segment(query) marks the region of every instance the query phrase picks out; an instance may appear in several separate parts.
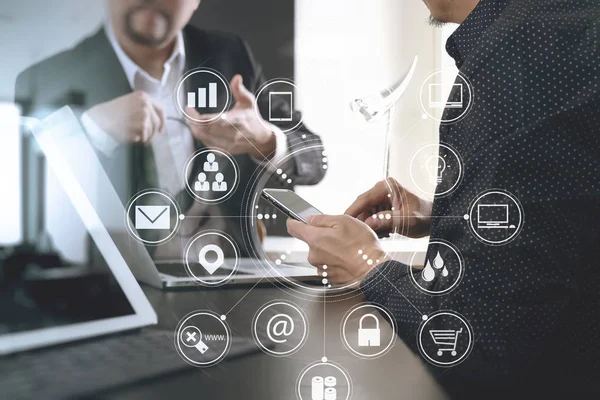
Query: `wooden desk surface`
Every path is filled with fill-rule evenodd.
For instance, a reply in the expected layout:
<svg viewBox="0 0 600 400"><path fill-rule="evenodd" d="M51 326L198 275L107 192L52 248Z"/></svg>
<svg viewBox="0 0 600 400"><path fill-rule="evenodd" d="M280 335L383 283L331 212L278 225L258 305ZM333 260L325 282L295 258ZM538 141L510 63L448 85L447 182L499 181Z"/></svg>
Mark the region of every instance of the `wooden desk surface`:
<svg viewBox="0 0 600 400"><path fill-rule="evenodd" d="M391 351L379 359L371 360L360 359L348 352L341 341L340 327L344 313L362 299L356 297L347 301L327 303L325 309L325 324L323 316L324 308L322 302L312 302L291 295L289 291L269 286L260 286L249 291L250 287L228 288L212 290L165 292L144 286L144 290L158 314L160 328L174 330L180 319L188 313L196 310L207 309L220 314L229 312L227 320L234 335L251 337L251 322L255 313L261 306L274 299L288 300L303 308L309 320L309 337L303 348L292 356L285 358L273 357L261 352L237 359L225 360L213 367L202 369L190 367L188 372L108 393L110 398L121 399L186 399L190 398L211 399L280 400L295 400L296 381L303 368L323 357L323 342L326 337L326 354L329 359L343 366L350 374L354 389L353 399L415 399L434 400L447 398L427 371L420 357L415 356L399 339ZM385 325L381 329L392 329Z"/></svg>

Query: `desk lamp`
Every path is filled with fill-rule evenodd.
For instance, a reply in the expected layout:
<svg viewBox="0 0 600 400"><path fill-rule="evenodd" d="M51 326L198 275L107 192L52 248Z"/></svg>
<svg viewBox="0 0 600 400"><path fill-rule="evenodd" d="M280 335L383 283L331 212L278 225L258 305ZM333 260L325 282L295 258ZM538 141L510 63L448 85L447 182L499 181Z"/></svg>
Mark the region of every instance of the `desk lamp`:
<svg viewBox="0 0 600 400"><path fill-rule="evenodd" d="M371 95L357 99L351 102L350 106L353 111L359 114L364 118L366 122L373 122L379 119L383 116L387 117L385 146L383 180L389 178L391 117L395 105L400 99L408 87L412 79L418 63L418 56L415 56L409 70L394 84L390 87Z"/></svg>

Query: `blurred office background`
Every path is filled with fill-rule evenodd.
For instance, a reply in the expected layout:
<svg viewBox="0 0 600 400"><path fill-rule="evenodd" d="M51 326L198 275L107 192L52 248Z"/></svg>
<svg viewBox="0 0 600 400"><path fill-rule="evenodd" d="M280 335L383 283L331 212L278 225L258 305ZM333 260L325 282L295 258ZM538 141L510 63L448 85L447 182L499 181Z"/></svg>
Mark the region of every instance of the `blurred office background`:
<svg viewBox="0 0 600 400"><path fill-rule="evenodd" d="M296 105L304 114L304 121L310 128L321 135L326 146L329 168L325 179L317 186L296 188L300 194L326 213L342 213L355 197L382 178L385 130L385 121L368 124L350 111L349 104L355 98L374 93L394 83L409 67L415 55L419 55L420 61L412 83L392 115L391 175L409 188L415 188L408 174L408 162L415 151L423 145L437 142L438 122L423 118L418 102L418 91L423 80L434 71L444 68L444 80L454 80L453 62L445 55L444 44L453 27L438 29L428 26L428 11L421 1L372 0L203 0L192 22L199 27L237 33L249 42L268 79L285 77L293 79L301 92L302 103ZM2 128L0 139L0 168L2 192L11 194L0 196L0 245L18 242L21 238L19 189L20 169L16 122L17 112L12 104L15 79L20 71L32 64L73 45L99 28L104 17L104 0L23 0L16 2L3 2L0 6L0 43L4 54L0 76L0 121ZM82 228L54 220L51 210L60 204L49 198L46 217L49 230L59 238L61 231ZM71 243L73 257L78 259L79 244Z"/></svg>

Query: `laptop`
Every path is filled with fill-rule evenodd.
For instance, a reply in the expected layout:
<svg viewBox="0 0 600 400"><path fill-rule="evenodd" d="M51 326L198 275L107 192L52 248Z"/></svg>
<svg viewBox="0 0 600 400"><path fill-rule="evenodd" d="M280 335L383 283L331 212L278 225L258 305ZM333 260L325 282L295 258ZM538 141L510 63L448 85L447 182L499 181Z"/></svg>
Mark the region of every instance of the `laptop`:
<svg viewBox="0 0 600 400"><path fill-rule="evenodd" d="M91 394L181 370L193 370L177 353L174 344L174 332L155 329L139 329L157 325L157 316L108 231L103 224L90 199L58 147L56 129L40 130L33 132L51 168L47 175L51 201L60 205L49 218L50 234L62 261L57 263L56 258L30 256L28 260L0 263L0 385L4 398L72 398ZM251 339L233 337L229 357L259 351ZM91 262L80 245L89 239L93 241L103 262ZM55 127L60 130L70 131L69 122L64 121Z"/></svg>
<svg viewBox="0 0 600 400"><path fill-rule="evenodd" d="M54 139L48 149L59 158L94 204L100 218L137 280L154 287L163 289L186 288L204 288L225 285L245 285L263 282L284 281L289 278L298 281L319 283L320 279L316 268L307 265L291 265L282 263L276 267L264 260L247 258L225 259L220 267L211 273L205 269L185 263L179 259L156 262L151 256L146 246L135 239L127 230L125 220L127 215L124 206L82 127L76 117L68 107L64 107L46 119L47 123L53 126L52 133ZM133 226L130 219L128 225Z"/></svg>

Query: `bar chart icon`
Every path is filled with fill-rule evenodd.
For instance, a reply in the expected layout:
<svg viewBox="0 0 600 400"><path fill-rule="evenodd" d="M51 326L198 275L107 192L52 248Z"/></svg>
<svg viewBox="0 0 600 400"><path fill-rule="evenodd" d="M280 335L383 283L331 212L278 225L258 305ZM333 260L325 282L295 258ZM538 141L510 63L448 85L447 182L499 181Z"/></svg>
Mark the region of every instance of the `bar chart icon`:
<svg viewBox="0 0 600 400"><path fill-rule="evenodd" d="M197 93L193 92L187 92L187 106L194 108L217 108L217 83L208 83L208 91L206 87L198 88Z"/></svg>

